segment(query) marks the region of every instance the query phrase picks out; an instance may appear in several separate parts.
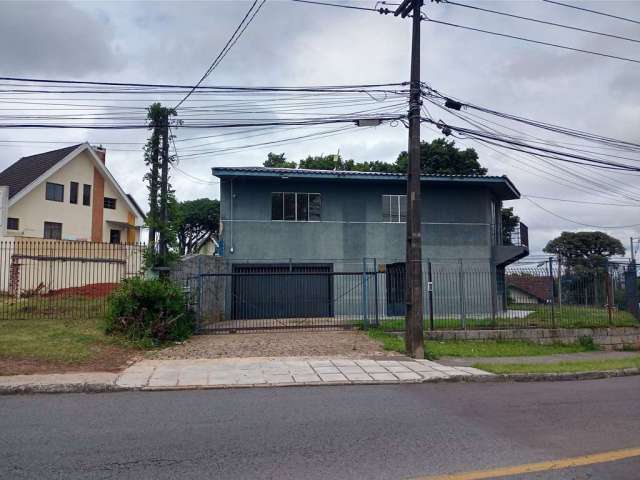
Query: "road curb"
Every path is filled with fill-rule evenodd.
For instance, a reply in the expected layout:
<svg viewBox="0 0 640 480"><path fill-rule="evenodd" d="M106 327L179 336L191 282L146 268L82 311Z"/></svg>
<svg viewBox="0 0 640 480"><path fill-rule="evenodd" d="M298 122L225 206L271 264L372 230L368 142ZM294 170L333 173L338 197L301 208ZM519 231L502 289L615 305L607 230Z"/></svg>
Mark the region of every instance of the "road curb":
<svg viewBox="0 0 640 480"><path fill-rule="evenodd" d="M437 378L413 380L389 381L304 382L300 383L266 384L195 385L173 386L145 386L125 387L110 383L39 384L5 385L0 385L0 395L41 394L72 393L105 393L131 391L143 391L148 392L163 391L206 390L221 390L255 388L312 387L336 386L373 385L405 385L429 383L492 383L525 382L574 381L591 380L640 375L640 368L629 368L628 369L588 372L566 373L524 374L501 374L456 376L445 378Z"/></svg>
<svg viewBox="0 0 640 480"><path fill-rule="evenodd" d="M69 384L32 384L10 385L0 385L0 395L39 394L76 393L103 393L124 391L139 390L139 388L133 388L121 387L112 383L73 383Z"/></svg>

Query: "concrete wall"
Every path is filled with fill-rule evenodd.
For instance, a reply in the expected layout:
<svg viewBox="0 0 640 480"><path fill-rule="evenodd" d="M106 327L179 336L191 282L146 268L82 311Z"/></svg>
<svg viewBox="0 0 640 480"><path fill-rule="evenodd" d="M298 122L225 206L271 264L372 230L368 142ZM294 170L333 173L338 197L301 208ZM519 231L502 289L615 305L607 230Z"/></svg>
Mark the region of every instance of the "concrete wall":
<svg viewBox="0 0 640 480"><path fill-rule="evenodd" d="M118 283L123 279L140 274L143 261L142 247L130 245L109 245L86 242L73 242L50 240L0 239L0 294L7 294L17 298L29 293L45 294L54 291L93 285Z"/></svg>
<svg viewBox="0 0 640 480"><path fill-rule="evenodd" d="M228 273L229 269L228 265L223 258L207 255L192 255L182 258L173 266L170 274L171 278L187 288L191 296L191 301L194 306L199 322L202 326L222 321L228 317L230 309L229 302L231 281L229 276L201 276L200 274Z"/></svg>
<svg viewBox="0 0 640 480"><path fill-rule="evenodd" d="M613 327L611 328L552 329L516 329L494 330L452 330L432 331L427 333L429 339L434 340L523 340L543 344L551 344L555 343L570 344L578 342L581 337L591 337L600 348L606 350L621 350L627 348L640 349L640 327Z"/></svg>
<svg viewBox="0 0 640 480"><path fill-rule="evenodd" d="M226 256L232 261L292 259L297 260L329 259L359 261L364 257L376 257L380 263L402 260L405 252L405 223L383 223L382 212L382 194L405 194L402 182L391 184L387 182L330 182L237 178L233 182L233 206L231 199L231 180L223 179L221 183L221 217ZM491 259L491 191L478 186L456 187L433 186L423 190L422 207L423 258L452 259ZM271 193L279 191L320 193L322 197L322 220L318 222L271 221Z"/></svg>

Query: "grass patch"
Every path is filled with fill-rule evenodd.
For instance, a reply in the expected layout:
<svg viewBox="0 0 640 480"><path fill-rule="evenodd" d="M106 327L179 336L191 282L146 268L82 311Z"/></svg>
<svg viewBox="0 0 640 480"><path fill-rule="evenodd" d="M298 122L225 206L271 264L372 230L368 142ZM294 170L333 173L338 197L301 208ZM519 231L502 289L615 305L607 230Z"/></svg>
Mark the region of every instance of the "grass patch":
<svg viewBox="0 0 640 480"><path fill-rule="evenodd" d="M555 324L551 319L551 307L547 305L533 305L509 305L509 310L523 310L531 312L523 317L517 317L500 312L496 318L476 318L470 317L466 318L464 324L466 328L554 328L581 328L619 326L638 326L638 321L628 312L614 309L611 324L609 321L607 309L588 306L555 306L554 310ZM458 318L434 318L434 329L457 329L462 328L462 321ZM379 328L389 331L404 331L404 318L381 319ZM424 322L425 329L429 329L430 323L427 317Z"/></svg>
<svg viewBox="0 0 640 480"><path fill-rule="evenodd" d="M34 298L0 303L0 311L3 315L0 319L0 360L34 360L64 364L71 364L88 362L102 354L105 349L114 347L133 348L133 345L119 338L107 336L104 332L104 299L89 299L80 297L53 298Z"/></svg>
<svg viewBox="0 0 640 480"><path fill-rule="evenodd" d="M604 360L563 362L548 364L502 364L480 363L474 365L474 367L497 374L528 373L570 373L613 370L629 368L640 368L640 355L632 358Z"/></svg>
<svg viewBox="0 0 640 480"><path fill-rule="evenodd" d="M425 354L428 358L435 359L446 356L461 357L501 357L536 356L589 351L594 350L593 346L585 342L566 345L559 344L543 345L535 343L515 340L493 341L435 341L427 340L425 344ZM385 350L405 353L404 339L400 336L388 333L381 329L370 329L368 333L369 337L380 342Z"/></svg>

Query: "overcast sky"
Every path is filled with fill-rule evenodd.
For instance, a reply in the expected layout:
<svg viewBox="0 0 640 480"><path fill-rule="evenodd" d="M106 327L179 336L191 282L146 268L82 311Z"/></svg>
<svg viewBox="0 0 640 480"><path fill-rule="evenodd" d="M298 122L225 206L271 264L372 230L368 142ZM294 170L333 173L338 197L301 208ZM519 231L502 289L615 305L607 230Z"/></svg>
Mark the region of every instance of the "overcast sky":
<svg viewBox="0 0 640 480"><path fill-rule="evenodd" d="M195 84L241 20L250 3L236 0L197 2L0 2L0 67L2 76L109 81ZM424 22L422 40L422 79L435 88L463 100L502 111L640 143L640 64L555 49ZM249 28L205 85L298 85L364 84L407 81L409 73L410 25L408 21L369 12L301 4L283 0L268 0ZM584 224L615 226L640 224L640 203L628 198L639 194L637 174L616 174L576 168L580 178L515 154L502 155L465 139L460 146L476 147L491 175L508 175L523 194L592 202L624 204L633 206L588 205L539 199L534 200L553 213ZM210 168L217 165L261 165L269 151L284 152L289 159L338 152L357 161L380 160L393 162L408 141L405 127L383 126L315 140L181 161L181 169L200 179L212 182ZM640 60L640 44L590 35L507 18L450 5L427 2L423 11L431 18ZM0 130L0 170L25 155L59 147L35 142L145 142L147 131L116 131ZM639 25L534 0L530 1L475 2L483 7L640 39ZM547 213L526 199L509 203L530 229L532 253L539 253L546 242L564 230L589 229ZM141 151L107 150L107 164L124 188L143 205L147 197L141 181L145 170ZM179 200L219 196L217 185L196 181L177 172L172 180ZM640 2L606 1L581 2L582 6L640 20ZM629 235L640 235L640 227L605 230L628 244ZM606 186L609 196L591 191L585 176ZM434 138L437 134L428 126L421 131L424 139ZM431 106L432 117L455 120ZM581 188L553 182L565 176ZM348 2L371 8L375 1ZM26 143L1 144L2 140L21 140ZM546 138L545 133L526 130ZM229 139L228 147L239 143Z"/></svg>

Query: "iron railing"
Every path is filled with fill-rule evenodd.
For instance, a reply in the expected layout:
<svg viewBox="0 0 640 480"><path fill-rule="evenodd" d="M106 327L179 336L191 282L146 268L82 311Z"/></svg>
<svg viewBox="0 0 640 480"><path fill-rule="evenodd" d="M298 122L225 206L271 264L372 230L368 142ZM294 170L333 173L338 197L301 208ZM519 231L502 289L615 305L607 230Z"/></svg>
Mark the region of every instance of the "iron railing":
<svg viewBox="0 0 640 480"><path fill-rule="evenodd" d="M510 233L508 245L512 245L517 246L529 247L528 228L526 224L519 222L515 229Z"/></svg>
<svg viewBox="0 0 640 480"><path fill-rule="evenodd" d="M378 327L389 330L404 329L405 301L405 271L403 262L390 262L381 264L365 264L366 268L355 270L355 263L348 265L335 263L250 265L217 272L192 275L183 280L197 315L199 328L204 332L238 331L270 329L324 329ZM488 261L458 261L425 262L423 283L424 329L531 328L571 328L622 325L637 325L637 288L626 268L617 267L602 271L549 273L548 268L516 268L505 271L492 267Z"/></svg>

